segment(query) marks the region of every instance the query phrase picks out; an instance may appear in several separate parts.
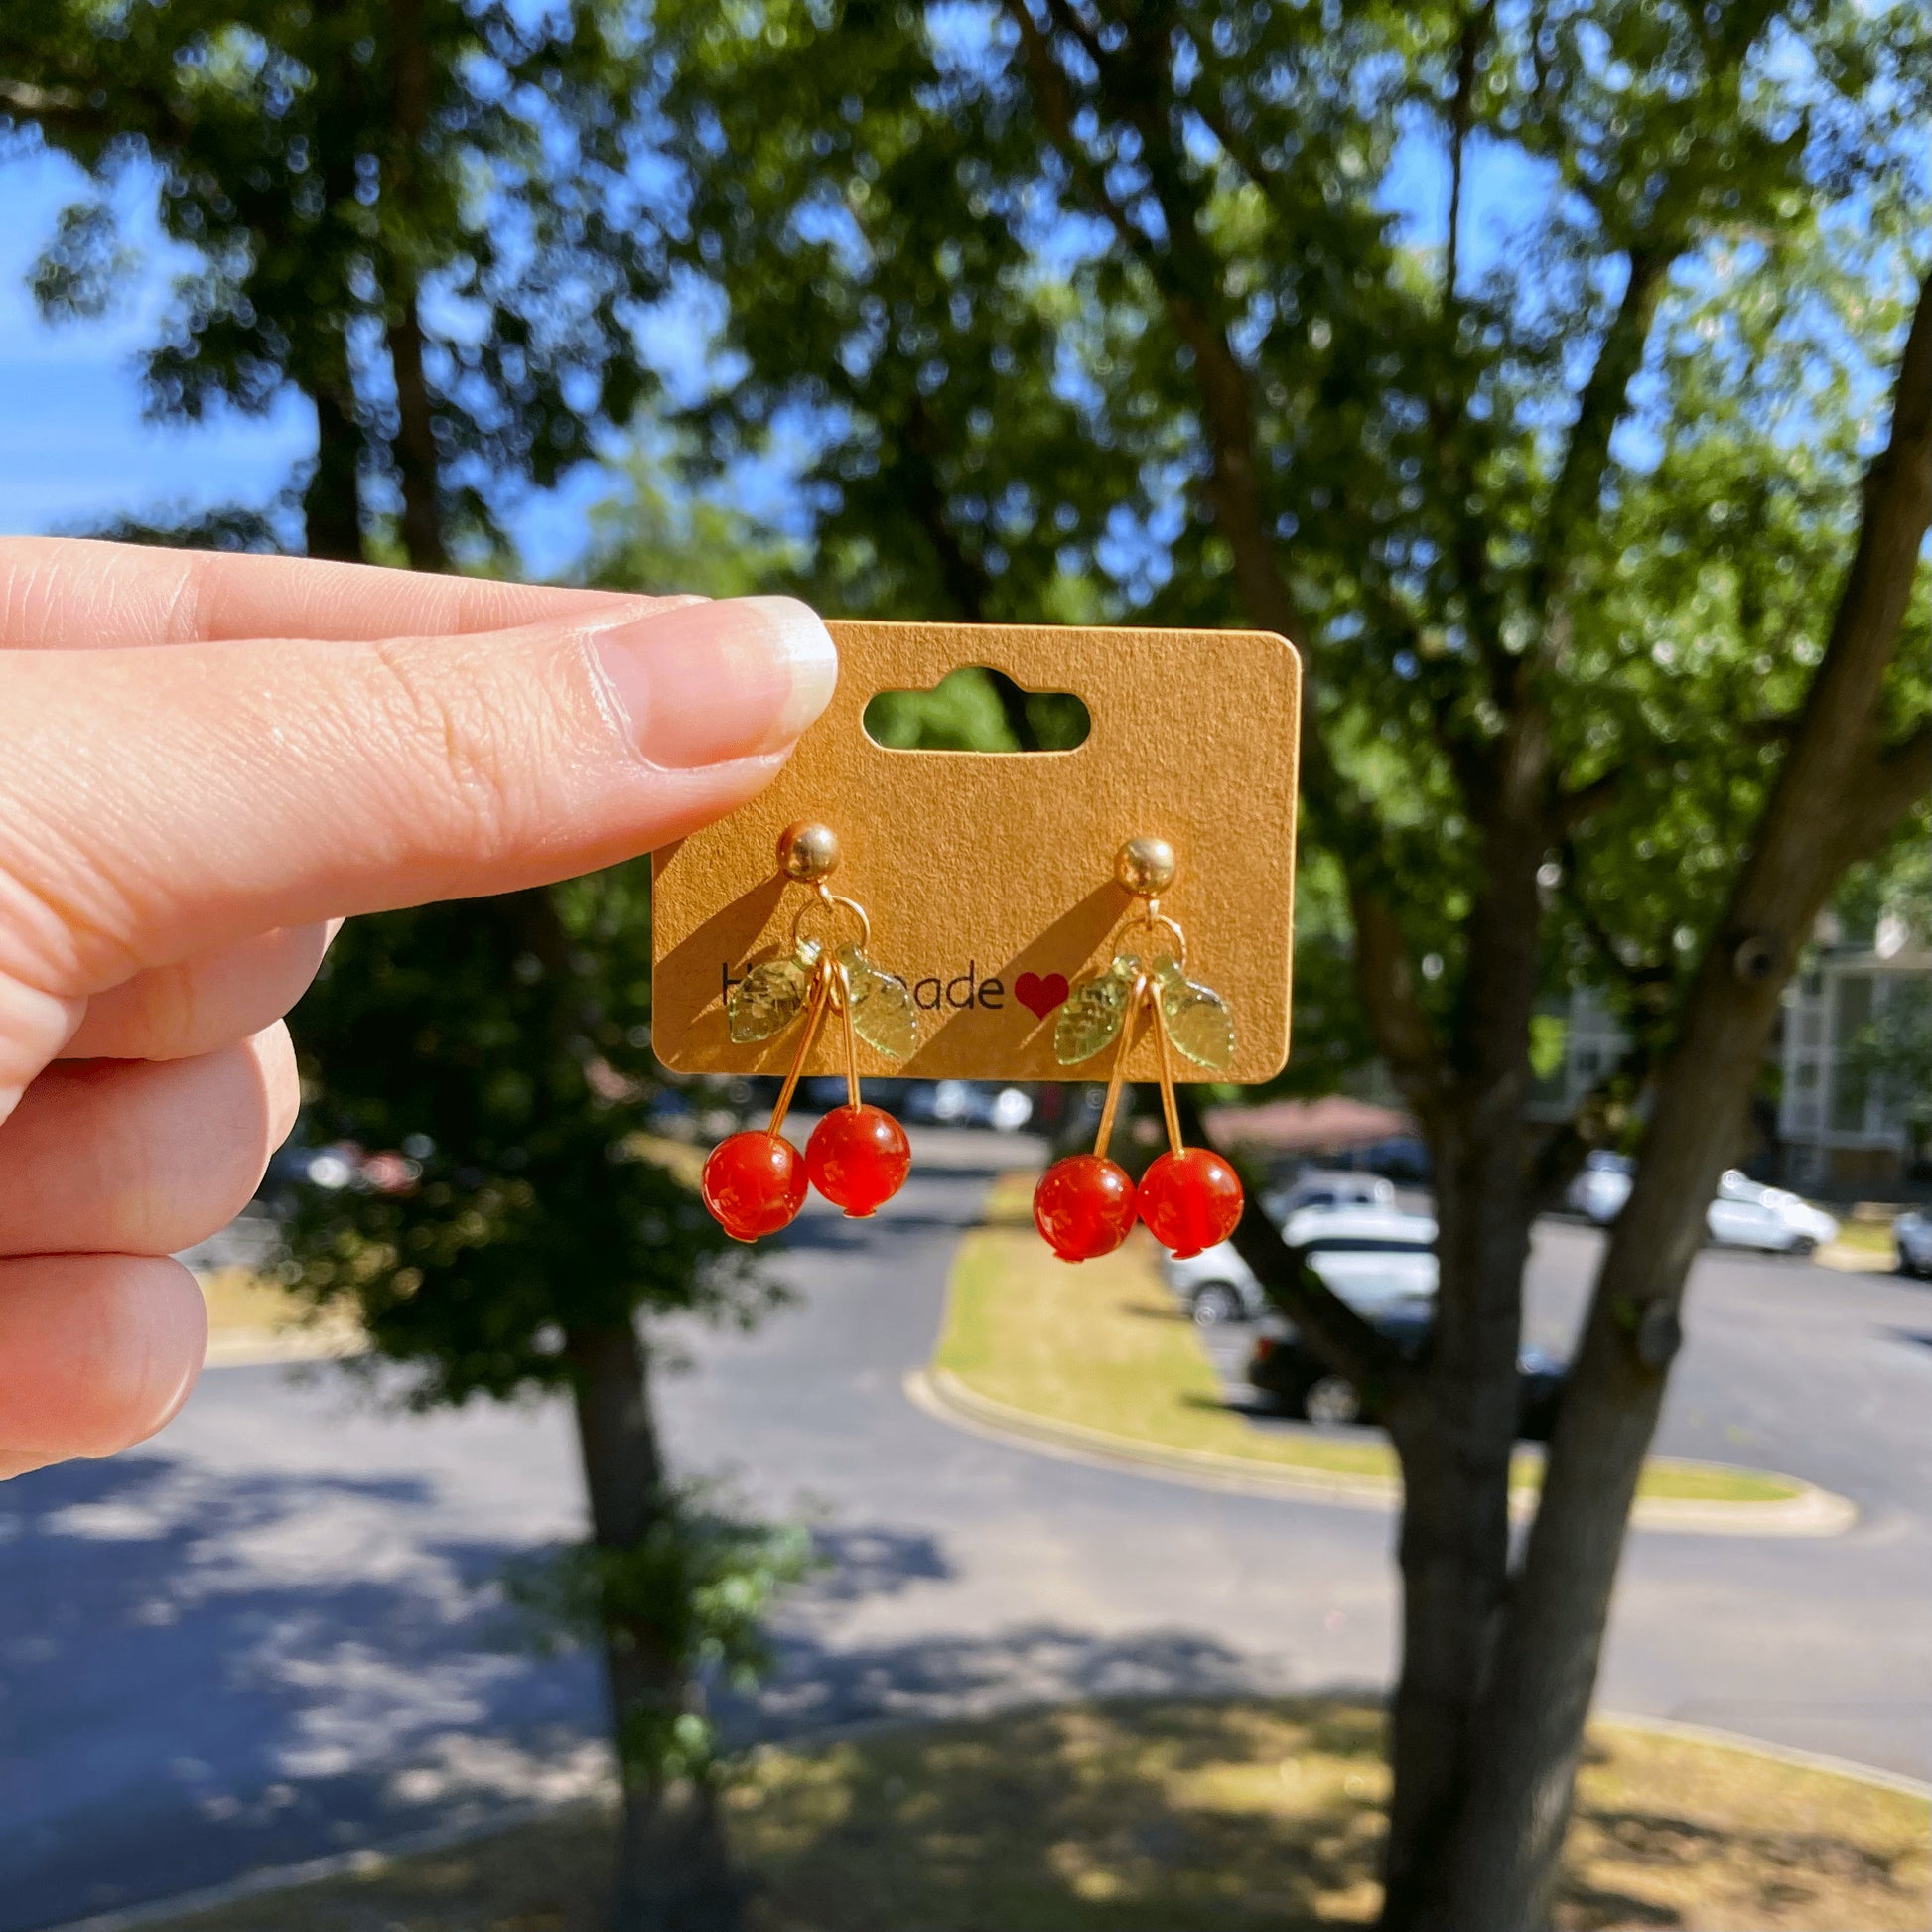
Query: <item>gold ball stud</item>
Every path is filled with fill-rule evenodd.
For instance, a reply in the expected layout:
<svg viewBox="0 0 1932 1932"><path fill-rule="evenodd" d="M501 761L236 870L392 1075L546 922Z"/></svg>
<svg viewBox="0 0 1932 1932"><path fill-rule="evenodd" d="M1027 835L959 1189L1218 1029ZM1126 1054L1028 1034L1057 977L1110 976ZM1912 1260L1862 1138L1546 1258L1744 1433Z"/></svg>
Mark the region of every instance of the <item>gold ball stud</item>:
<svg viewBox="0 0 1932 1932"><path fill-rule="evenodd" d="M1161 893L1173 881L1178 867L1173 845L1159 837L1141 836L1129 840L1119 851L1116 862L1116 878L1120 885L1137 896L1152 897Z"/></svg>
<svg viewBox="0 0 1932 1932"><path fill-rule="evenodd" d="M841 856L838 837L828 825L814 821L799 821L788 825L779 837L777 851L780 868L791 880L810 885L828 878L837 869Z"/></svg>

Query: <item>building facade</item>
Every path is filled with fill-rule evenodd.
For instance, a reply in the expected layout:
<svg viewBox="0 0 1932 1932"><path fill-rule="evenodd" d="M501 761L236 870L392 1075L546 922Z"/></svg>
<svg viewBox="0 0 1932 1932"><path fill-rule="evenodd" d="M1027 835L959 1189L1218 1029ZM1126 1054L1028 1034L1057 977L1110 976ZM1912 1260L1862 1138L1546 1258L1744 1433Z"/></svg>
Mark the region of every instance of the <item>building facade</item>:
<svg viewBox="0 0 1932 1932"><path fill-rule="evenodd" d="M1884 1190L1904 1179L1924 1159L1921 1141L1932 1067L1921 1063L1927 1003L1932 1001L1932 951L1912 945L1897 928L1882 920L1874 942L1866 946L1822 948L1788 993L1782 1031L1779 1130L1793 1185L1839 1190Z"/></svg>

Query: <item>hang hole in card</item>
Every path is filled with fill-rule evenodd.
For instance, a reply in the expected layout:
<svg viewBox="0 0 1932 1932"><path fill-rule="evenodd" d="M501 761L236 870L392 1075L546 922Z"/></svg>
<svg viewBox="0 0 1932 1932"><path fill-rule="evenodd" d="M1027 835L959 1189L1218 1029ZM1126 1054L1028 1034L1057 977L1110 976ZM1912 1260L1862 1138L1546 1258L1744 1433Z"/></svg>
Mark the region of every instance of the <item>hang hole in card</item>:
<svg viewBox="0 0 1932 1932"><path fill-rule="evenodd" d="M888 750L916 752L955 750L1009 755L1071 750L1087 741L1092 723L1086 704L1074 692L1026 689L1000 669L968 663L951 669L927 690L882 690L869 697L861 720L870 741Z"/></svg>
<svg viewBox="0 0 1932 1932"><path fill-rule="evenodd" d="M1292 645L1271 633L833 621L842 669L835 697L764 793L728 817L653 856L653 1046L673 1071L782 1075L797 1041L790 1030L751 1046L731 1041L723 1002L733 983L785 950L808 888L788 881L776 865L779 832L799 820L821 820L837 834L842 856L831 889L864 906L871 928L867 957L910 986L919 1016L919 1045L904 1061L861 1048L863 1075L1044 1081L1070 1077L1053 1052L1054 1022L1070 988L1106 964L1133 899L1114 878L1115 855L1129 838L1155 835L1174 846L1179 869L1161 905L1186 934L1187 972L1219 991L1235 1015L1234 1063L1211 1076L1181 1064L1179 1075L1257 1082L1278 1073L1289 1050L1300 665ZM998 755L932 744L892 747L867 732L869 709L883 693L934 697L963 669L998 672L1024 695L1057 694L1079 702L1090 722L1083 742L1033 756ZM828 1028L806 1063L810 1074L842 1071L842 1039ZM1128 1078L1153 1080L1157 1047L1143 1035L1129 1059Z"/></svg>

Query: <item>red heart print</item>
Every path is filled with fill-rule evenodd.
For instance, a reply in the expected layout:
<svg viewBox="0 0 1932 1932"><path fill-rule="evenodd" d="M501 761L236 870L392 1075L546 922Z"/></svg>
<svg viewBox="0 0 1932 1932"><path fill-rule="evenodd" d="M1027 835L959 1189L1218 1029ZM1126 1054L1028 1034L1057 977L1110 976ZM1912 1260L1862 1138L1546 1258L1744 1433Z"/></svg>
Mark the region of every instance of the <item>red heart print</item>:
<svg viewBox="0 0 1932 1932"><path fill-rule="evenodd" d="M1065 974L1053 973L1041 976L1030 971L1021 974L1015 982L1014 992L1019 1001L1038 1018L1042 1019L1066 1000L1069 992L1069 984Z"/></svg>

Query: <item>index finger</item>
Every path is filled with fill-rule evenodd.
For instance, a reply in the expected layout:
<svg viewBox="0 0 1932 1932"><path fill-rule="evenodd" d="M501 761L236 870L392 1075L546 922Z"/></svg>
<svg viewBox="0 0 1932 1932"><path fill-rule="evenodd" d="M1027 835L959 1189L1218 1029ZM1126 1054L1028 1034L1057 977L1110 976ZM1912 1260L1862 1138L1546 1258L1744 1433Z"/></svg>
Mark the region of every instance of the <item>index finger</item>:
<svg viewBox="0 0 1932 1932"><path fill-rule="evenodd" d="M637 599L624 593L523 585L303 558L175 550L73 538L0 537L0 648L86 649L294 636L320 640L366 641L398 635L460 635L510 628ZM669 597L641 601L666 607L692 599Z"/></svg>

